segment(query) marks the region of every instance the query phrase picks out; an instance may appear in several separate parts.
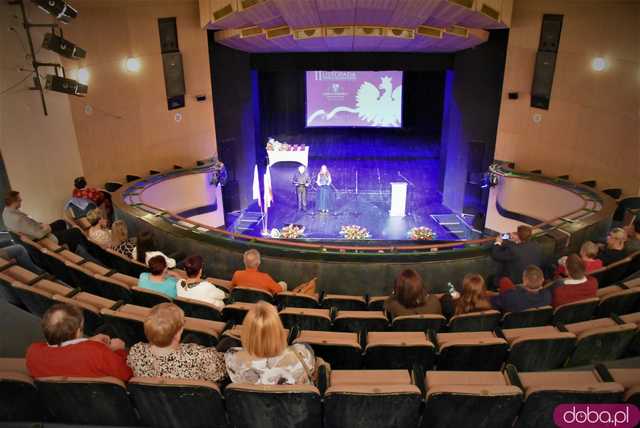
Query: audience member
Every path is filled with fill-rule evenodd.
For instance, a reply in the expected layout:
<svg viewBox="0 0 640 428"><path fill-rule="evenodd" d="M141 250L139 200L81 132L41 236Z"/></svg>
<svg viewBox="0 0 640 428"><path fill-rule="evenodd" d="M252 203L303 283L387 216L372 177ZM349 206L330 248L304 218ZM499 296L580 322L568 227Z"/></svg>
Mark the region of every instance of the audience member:
<svg viewBox="0 0 640 428"><path fill-rule="evenodd" d="M86 217L85 217L91 226L88 232L89 239L102 247L111 247L111 231L108 227L108 222L101 210L95 209L88 212Z"/></svg>
<svg viewBox="0 0 640 428"><path fill-rule="evenodd" d="M87 187L87 183L85 177L77 177L74 181L74 188L71 195L75 198L79 198L88 200L94 203L96 206L101 208L106 218L110 217L112 213L112 208L110 198L108 193L96 188Z"/></svg>
<svg viewBox="0 0 640 428"><path fill-rule="evenodd" d="M165 259L161 256L155 256L150 259L149 262L150 273L148 272L141 273L138 282L138 287L147 289L164 294L171 298L176 298L177 296L176 284L179 277L176 273L169 272Z"/></svg>
<svg viewBox="0 0 640 428"><path fill-rule="evenodd" d="M569 276L567 279L559 279L551 285L553 293L552 305L555 307L562 305L589 298L596 297L598 286L596 278L586 276L586 271L584 261L576 254L572 254L567 257L566 266Z"/></svg>
<svg viewBox="0 0 640 428"><path fill-rule="evenodd" d="M482 276L478 274L466 274L463 280L463 289L459 298L454 303L455 307L454 314L458 315L492 309L485 282Z"/></svg>
<svg viewBox="0 0 640 428"><path fill-rule="evenodd" d="M528 309L550 305L552 298L551 288L543 288L544 280L544 275L542 271L539 267L531 265L526 268L522 275L522 285L514 286L510 289L501 291L499 295L490 297L491 306L505 313L510 312L521 312Z"/></svg>
<svg viewBox="0 0 640 428"><path fill-rule="evenodd" d="M627 254L631 254L640 251L640 215L633 223L625 228L627 235L627 241L625 242L624 249Z"/></svg>
<svg viewBox="0 0 640 428"><path fill-rule="evenodd" d="M384 302L385 311L390 314L392 318L405 315L422 314L441 314L442 312L440 301L437 297L429 293L425 287L421 277L414 269L406 269L399 274L396 278L392 295Z"/></svg>
<svg viewBox="0 0 640 428"><path fill-rule="evenodd" d="M226 378L225 357L214 349L195 344L180 343L184 329L185 321L184 311L172 303L163 303L153 307L144 322L144 332L149 343L138 342L130 350L127 361L135 377L160 377L199 380L214 382L218 382Z"/></svg>
<svg viewBox="0 0 640 428"><path fill-rule="evenodd" d="M128 258L133 259L133 253L136 247L135 240L129 238L127 224L122 220L117 220L112 223L111 240L111 246L114 251Z"/></svg>
<svg viewBox="0 0 640 428"><path fill-rule="evenodd" d="M580 248L580 256L584 263L587 274L603 267L603 261L595 257L598 255L599 247L591 241L585 241ZM558 260L558 267L556 271L557 275L565 277L568 276L566 266L566 255Z"/></svg>
<svg viewBox="0 0 640 428"><path fill-rule="evenodd" d="M153 235L150 231L144 230L137 235L136 249L133 252L133 257L139 262L148 265L151 258L157 256L163 256L167 265L170 269L176 268L176 260L165 255L164 253L157 251Z"/></svg>
<svg viewBox="0 0 640 428"><path fill-rule="evenodd" d="M603 262L604 266L607 267L627 257L627 254L624 248L627 239L627 235L624 229L618 227L611 230L607 237L605 249L601 251L599 257ZM623 263L619 265L609 268L600 278L602 285L604 286L623 280L626 275L629 268L628 264Z"/></svg>
<svg viewBox="0 0 640 428"><path fill-rule="evenodd" d="M295 344L287 347L287 335L284 329L276 308L261 300L247 314L242 325L241 340L242 348L235 347L228 350L225 354L225 359L228 373L232 382L240 383L269 385L292 384L310 384L314 382L318 364L322 364L322 360L316 360L312 349L307 344Z"/></svg>
<svg viewBox="0 0 640 428"><path fill-rule="evenodd" d="M236 271L233 275L231 282L231 287L239 286L260 289L271 293L276 294L282 291L286 291L287 287L286 283L282 282L276 283L269 274L258 271L261 261L260 253L254 249L250 249L243 254L243 261L245 266L245 270Z"/></svg>
<svg viewBox="0 0 640 428"><path fill-rule="evenodd" d="M210 304L221 310L225 307L223 300L226 296L224 292L214 285L202 279L203 269L203 261L202 256L194 255L185 259L183 267L187 275L187 279L180 279L177 283L177 296L205 302Z"/></svg>
<svg viewBox="0 0 640 428"><path fill-rule="evenodd" d="M22 199L19 192L15 191L10 191L5 198L5 207L2 214L3 221L7 229L11 232L18 234L22 234L32 239L40 239L46 237L60 244L66 244L70 250L75 252L78 246L82 246L85 252L88 248L85 237L79 229L75 228L67 229L66 223L62 220L58 220L49 225L38 222L30 217L21 210Z"/></svg>
<svg viewBox="0 0 640 428"><path fill-rule="evenodd" d="M543 254L541 246L531 238L532 234L532 228L524 225L519 225L516 233L512 233L510 240L503 240L501 236L497 236L492 252L492 258L500 264L500 269L496 277L498 280L502 277L509 277L513 283L517 283L521 280L521 276L526 267L530 265L543 266Z"/></svg>
<svg viewBox="0 0 640 428"><path fill-rule="evenodd" d="M36 378L56 376L75 377L114 377L126 381L133 375L126 363L127 354L124 342L119 339L112 339L102 333L87 339L82 337L84 320L81 310L73 305L58 303L50 307L42 317L42 328L47 343L35 343L28 348L26 355L26 365L30 375Z"/></svg>
<svg viewBox="0 0 640 428"><path fill-rule="evenodd" d="M21 245L17 244L13 244L5 247L0 248L0 257L10 261L13 260L20 266L32 272L39 274L45 273L45 271L35 264L31 258L27 250Z"/></svg>

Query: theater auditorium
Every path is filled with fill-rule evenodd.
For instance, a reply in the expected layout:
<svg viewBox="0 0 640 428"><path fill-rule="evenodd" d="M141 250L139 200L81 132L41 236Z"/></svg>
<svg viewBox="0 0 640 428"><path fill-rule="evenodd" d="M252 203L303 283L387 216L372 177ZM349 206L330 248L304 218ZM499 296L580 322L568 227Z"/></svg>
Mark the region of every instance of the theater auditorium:
<svg viewBox="0 0 640 428"><path fill-rule="evenodd" d="M470 428L635 427L640 419L640 0L0 0L0 427L319 428Z"/></svg>

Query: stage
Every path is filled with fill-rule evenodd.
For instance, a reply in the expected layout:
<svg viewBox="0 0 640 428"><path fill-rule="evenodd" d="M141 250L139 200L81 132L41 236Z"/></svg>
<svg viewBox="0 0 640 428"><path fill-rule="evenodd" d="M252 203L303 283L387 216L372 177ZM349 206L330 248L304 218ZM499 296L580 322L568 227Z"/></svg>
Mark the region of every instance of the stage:
<svg viewBox="0 0 640 428"><path fill-rule="evenodd" d="M306 212L298 211L295 187L290 183L299 164L294 162L279 162L270 167L274 200L268 212L267 224L269 232L291 224L303 226L305 230L303 239L311 241L338 241L344 239L340 234L341 226L356 225L366 227L373 241L400 241L409 239L408 233L411 228L423 226L431 228L436 234L436 239L447 241L473 238L472 233L461 218L442 204L442 195L439 189L440 171L439 142L413 138L401 142L378 139L363 143L358 139L346 139L336 143L319 142L309 146L309 171L313 184L308 189L308 204ZM226 218L227 230L255 236L261 236L265 220L260 214L261 208L256 202L241 212L229 213ZM331 173L335 196L333 209L328 213L322 213L316 210L316 192L315 179L321 165L327 165ZM407 182L406 217L391 217L389 213L391 197L391 182ZM302 138L292 137L289 142L293 144L300 144Z"/></svg>

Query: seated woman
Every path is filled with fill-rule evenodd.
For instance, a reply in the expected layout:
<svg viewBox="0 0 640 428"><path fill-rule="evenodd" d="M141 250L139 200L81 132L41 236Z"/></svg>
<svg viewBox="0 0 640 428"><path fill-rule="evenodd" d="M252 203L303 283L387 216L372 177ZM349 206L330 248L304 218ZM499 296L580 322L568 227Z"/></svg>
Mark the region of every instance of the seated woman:
<svg viewBox="0 0 640 428"><path fill-rule="evenodd" d="M195 344L180 343L185 323L184 312L176 305L169 303L163 303L153 307L144 322L144 332L149 343L138 342L129 351L127 362L135 377L160 377L199 380L214 382L218 382L226 378L226 370L223 355L214 349Z"/></svg>
<svg viewBox="0 0 640 428"><path fill-rule="evenodd" d="M156 251L156 245L153 238L153 234L148 231L141 231L137 237L136 247L133 253L133 258L139 262L148 265L151 258L157 256L161 256L165 259L167 266L171 269L176 268L176 260L167 256L163 253L159 251Z"/></svg>
<svg viewBox="0 0 640 428"><path fill-rule="evenodd" d="M442 314L442 309L439 299L435 296L428 293L420 276L414 269L406 269L399 274L396 278L393 293L384 303L385 311L390 314L392 318L405 315L424 314Z"/></svg>
<svg viewBox="0 0 640 428"><path fill-rule="evenodd" d="M127 224L122 220L117 220L112 223L111 240L111 246L112 250L128 258L133 258L133 253L136 247L135 240L129 238Z"/></svg>
<svg viewBox="0 0 640 428"><path fill-rule="evenodd" d="M482 311L492 309L485 282L482 276L478 274L466 274L463 280L463 289L459 298L455 303L454 315L458 315Z"/></svg>
<svg viewBox="0 0 640 428"><path fill-rule="evenodd" d="M261 300L247 314L242 325L241 340L242 348L235 347L228 350L225 354L225 360L229 376L232 382L267 385L294 384L309 384L313 383L318 363L311 348L304 344L295 344L287 347L287 336L275 307Z"/></svg>
<svg viewBox="0 0 640 428"><path fill-rule="evenodd" d="M584 263L587 274L603 267L603 261L597 258L599 250L598 246L591 241L585 241L582 245L579 253L580 257ZM567 277L568 275L566 265L567 255L558 259L558 267L556 273L558 276Z"/></svg>
<svg viewBox="0 0 640 428"><path fill-rule="evenodd" d="M106 218L104 218L102 211L98 209L94 209L87 213L86 219L91 226L88 232L89 239L102 247L111 247L111 231L108 227L108 222Z"/></svg>
<svg viewBox="0 0 640 428"><path fill-rule="evenodd" d="M169 272L165 259L161 256L154 256L149 261L149 266L151 273L147 272L141 273L138 282L138 287L148 289L157 292L162 293L171 298L176 298L177 296L176 284L179 277L176 273Z"/></svg>
<svg viewBox="0 0 640 428"><path fill-rule="evenodd" d="M187 279L182 279L177 282L177 296L205 302L213 305L221 311L224 307L224 303L225 293L220 289L211 283L202 280L203 268L203 261L202 256L194 255L185 259L183 267L187 275Z"/></svg>

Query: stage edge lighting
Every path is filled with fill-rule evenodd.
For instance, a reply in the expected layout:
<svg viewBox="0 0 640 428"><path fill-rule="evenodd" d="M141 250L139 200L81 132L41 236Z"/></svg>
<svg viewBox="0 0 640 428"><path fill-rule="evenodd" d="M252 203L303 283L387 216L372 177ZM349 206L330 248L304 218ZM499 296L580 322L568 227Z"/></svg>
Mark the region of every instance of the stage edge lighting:
<svg viewBox="0 0 640 428"><path fill-rule="evenodd" d="M70 5L64 0L32 0L40 9L49 14L55 17L59 20L64 23L68 23L72 20L78 16L78 11Z"/></svg>

